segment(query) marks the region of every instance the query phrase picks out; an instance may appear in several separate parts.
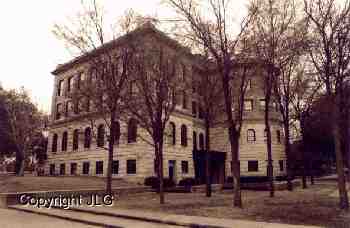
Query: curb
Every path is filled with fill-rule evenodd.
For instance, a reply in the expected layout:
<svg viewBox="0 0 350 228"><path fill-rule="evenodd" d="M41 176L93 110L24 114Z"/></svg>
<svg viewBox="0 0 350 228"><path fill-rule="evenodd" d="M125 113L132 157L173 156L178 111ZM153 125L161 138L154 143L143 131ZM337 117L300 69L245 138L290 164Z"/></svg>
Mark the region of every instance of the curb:
<svg viewBox="0 0 350 228"><path fill-rule="evenodd" d="M36 214L45 216L50 217L67 220L68 221L81 223L89 225L97 226L101 226L111 228L124 228L120 226L119 226L102 223L97 222L87 221L82 219L78 219L72 218L67 216L50 214L38 211L28 210L21 208L13 207L9 206L8 209L20 211L28 213Z"/></svg>
<svg viewBox="0 0 350 228"><path fill-rule="evenodd" d="M108 216L123 218L127 219L143 221L148 222L164 224L169 225L183 226L195 228L227 228L223 226L204 225L195 223L189 223L177 221L176 222L172 220L164 219L165 220L160 219L144 217L140 217L131 215L127 215L118 213L105 212L99 211L86 210L78 208L70 208L70 210L80 212L89 213L97 215L101 215Z"/></svg>

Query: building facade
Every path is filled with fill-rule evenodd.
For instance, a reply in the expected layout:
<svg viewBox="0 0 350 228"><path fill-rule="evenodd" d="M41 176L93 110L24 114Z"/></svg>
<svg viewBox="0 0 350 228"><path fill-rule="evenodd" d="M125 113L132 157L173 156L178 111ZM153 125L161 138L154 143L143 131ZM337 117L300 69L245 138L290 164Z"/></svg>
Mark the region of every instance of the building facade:
<svg viewBox="0 0 350 228"><path fill-rule="evenodd" d="M67 175L106 176L107 171L108 151L103 148L106 143L106 126L102 119L97 121L96 130L86 121L81 113L74 112L73 104L69 94L81 80L87 77L88 71L83 57L79 57L71 62L58 66L54 72L55 81L51 112L51 122L49 130L48 158L45 167L45 173L49 175ZM164 152L164 176L177 181L187 177L195 177L202 180L204 174L203 168L205 141L205 133L204 122L201 108L197 99L198 95L196 89L188 89L183 93L179 103L171 116L167 127L169 134L165 135ZM250 78L245 100L244 123L240 140L240 164L242 176L266 176L267 158L266 139L264 131L264 97L262 85L262 78L258 73ZM128 120L118 122L119 135L115 150L112 171L114 177L123 178L132 181L143 183L144 177L155 176L155 165L154 148L142 139L149 137L146 131L140 127L131 116ZM227 134L227 127L223 124L218 124L211 128L210 140L211 158L210 162L212 179L214 183L222 183L226 177L231 176L231 162L230 145ZM145 26L135 30L135 36L148 42L156 42L167 47L175 52L180 50L188 53L183 56L181 68L182 80L194 81L199 75L194 73L196 68L201 68L199 61L187 50L152 26ZM275 105L272 105L271 124L274 171L275 176L281 176L286 174L286 157L284 151L281 118ZM91 135L95 132L97 136L96 140Z"/></svg>

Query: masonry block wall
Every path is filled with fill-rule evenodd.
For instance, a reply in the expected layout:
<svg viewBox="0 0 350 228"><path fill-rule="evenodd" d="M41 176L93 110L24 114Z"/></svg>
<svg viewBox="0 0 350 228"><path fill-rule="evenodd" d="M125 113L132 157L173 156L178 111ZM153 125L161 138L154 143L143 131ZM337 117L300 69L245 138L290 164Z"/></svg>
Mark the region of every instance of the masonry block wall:
<svg viewBox="0 0 350 228"><path fill-rule="evenodd" d="M85 63L73 64L71 62L66 65L60 65L57 69L66 68L55 73L55 87L52 99L51 118L51 125L49 130L48 157L45 167L45 173L53 175L75 175L106 176L107 171L108 153L106 149L97 146L96 140L97 128L100 124L106 125L104 120L97 118L93 127L90 121L83 116L72 113L57 119L56 113L64 111L66 104L70 99L67 95L67 82L71 77L72 89L75 82L74 78L79 74L82 81L88 74L86 70L87 66ZM198 108L192 109L192 105L198 104L198 94L192 91L192 87L186 91L187 97L181 101L188 104L180 103L170 118L167 128L167 133L164 137L164 157L163 164L165 177L170 175L169 171L172 166L175 182L187 177L194 177L195 173L193 149L198 149L202 154L206 142L200 139L205 139L204 121L199 117ZM246 96L248 108L244 113L244 120L240 140L240 152L239 157L242 176L259 176L266 175L267 151L264 133L265 126L263 119L264 114L262 102L264 96L262 88L261 71L256 70L255 74L252 78ZM138 136L136 142L128 142L127 138L128 124L128 119L119 120L121 133L119 143L114 146L114 166L113 177L124 178L133 182L143 183L145 177L156 175L154 168L155 153L148 133L140 127L136 128ZM274 169L274 176L286 175L286 157L284 151L281 118L277 109L271 108L271 126ZM211 150L226 154L225 167L225 176L231 176L231 156L227 130L226 126L222 124L213 126L210 130L210 143ZM141 38L148 42L156 42L166 46L169 51L178 51L170 39L163 34L153 28L146 28ZM195 56L187 54L182 61L188 73L188 82L201 75L193 74L192 69L200 66ZM93 135L89 149L84 146L84 132L89 126L92 130ZM181 144L181 134L183 125L186 129L187 141L186 145ZM76 129L79 133L78 147L73 149L73 136ZM62 142L65 131L67 135L67 148L62 149ZM105 147L107 147L108 130L105 126ZM56 136L57 143L53 142ZM56 149L51 146L57 145Z"/></svg>

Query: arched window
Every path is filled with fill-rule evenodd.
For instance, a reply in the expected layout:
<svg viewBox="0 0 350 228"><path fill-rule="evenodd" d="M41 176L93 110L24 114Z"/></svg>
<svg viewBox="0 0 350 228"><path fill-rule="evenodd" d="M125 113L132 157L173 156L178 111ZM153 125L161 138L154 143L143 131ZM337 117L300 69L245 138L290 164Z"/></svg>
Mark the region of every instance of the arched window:
<svg viewBox="0 0 350 228"><path fill-rule="evenodd" d="M276 131L277 141L279 143L281 143L281 134L280 130L278 130Z"/></svg>
<svg viewBox="0 0 350 228"><path fill-rule="evenodd" d="M267 129L264 129L264 142L267 142Z"/></svg>
<svg viewBox="0 0 350 228"><path fill-rule="evenodd" d="M91 142L91 129L92 128L88 127L85 129L84 138L84 148L90 148Z"/></svg>
<svg viewBox="0 0 350 228"><path fill-rule="evenodd" d="M197 134L194 130L193 133L193 150L197 150Z"/></svg>
<svg viewBox="0 0 350 228"><path fill-rule="evenodd" d="M58 135L56 134L54 134L52 140L52 152L57 152L57 147Z"/></svg>
<svg viewBox="0 0 350 228"><path fill-rule="evenodd" d="M204 148L204 137L203 133L200 133L199 136L199 146L200 150L203 150Z"/></svg>
<svg viewBox="0 0 350 228"><path fill-rule="evenodd" d="M183 98L182 102L183 106L183 109L187 109L187 96L186 91L183 91L183 97L181 98Z"/></svg>
<svg viewBox="0 0 350 228"><path fill-rule="evenodd" d="M79 146L79 130L77 129L75 129L73 133L73 150L77 150Z"/></svg>
<svg viewBox="0 0 350 228"><path fill-rule="evenodd" d="M115 130L114 141L115 139L115 144L119 144L120 136L120 125L118 121L115 121L114 124Z"/></svg>
<svg viewBox="0 0 350 228"><path fill-rule="evenodd" d="M170 133L169 131L170 136L169 139L170 137L170 141L172 145L175 145L176 143L176 127L175 123L171 122L170 123Z"/></svg>
<svg viewBox="0 0 350 228"><path fill-rule="evenodd" d="M184 125L182 125L181 128L181 145L183 146L187 146L187 127Z"/></svg>
<svg viewBox="0 0 350 228"><path fill-rule="evenodd" d="M104 143L105 139L104 140L105 133L105 129L103 124L102 124L98 126L97 133L97 146L99 147L103 147L105 142Z"/></svg>
<svg viewBox="0 0 350 228"><path fill-rule="evenodd" d="M128 143L136 142L137 136L137 121L134 119L130 119L128 125Z"/></svg>
<svg viewBox="0 0 350 228"><path fill-rule="evenodd" d="M67 151L68 137L68 133L66 132L64 132L62 138L61 150L63 151Z"/></svg>
<svg viewBox="0 0 350 228"><path fill-rule="evenodd" d="M248 129L247 132L247 142L254 142L256 141L256 137L255 130L253 129Z"/></svg>

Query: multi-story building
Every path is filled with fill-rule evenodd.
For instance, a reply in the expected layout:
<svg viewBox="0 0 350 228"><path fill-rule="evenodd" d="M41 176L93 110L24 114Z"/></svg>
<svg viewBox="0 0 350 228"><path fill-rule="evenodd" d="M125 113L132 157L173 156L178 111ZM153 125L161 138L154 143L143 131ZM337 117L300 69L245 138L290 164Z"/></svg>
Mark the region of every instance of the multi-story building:
<svg viewBox="0 0 350 228"><path fill-rule="evenodd" d="M91 137L91 127L87 122L82 120L81 114L72 112L72 102L67 94L73 89L75 84L84 79L88 73L84 56L75 59L65 64L60 65L53 71L55 84L52 100L51 119L49 134L48 159L45 168L45 172L50 175L82 175L105 176L107 171L107 160L108 152ZM168 125L170 136L166 137L164 148L164 174L177 181L187 177L203 178L204 173L203 169L205 141L205 130L202 110L197 99L198 95L194 88L183 93L181 101L170 118ZM262 85L261 71L255 69L255 73L249 80L244 108L244 123L240 140L240 164L242 176L261 176L266 175L267 155L264 119L264 95ZM129 120L119 123L120 137L116 146L112 171L114 177L125 178L131 181L143 182L144 177L155 175L153 147L140 139L147 134L145 130L137 126L137 122L131 116ZM195 81L203 71L198 57L152 26L143 26L133 32L138 39L149 39L174 51L181 51L185 53L181 60L181 70L183 80ZM211 172L214 183L224 182L225 177L231 176L231 158L229 142L227 134L227 127L222 123L211 128L210 140L211 154ZM277 110L273 109L271 115L271 124L274 170L276 176L285 175L285 166L286 158L282 141L282 129L281 120ZM97 131L104 132L104 123L101 119ZM110 48L112 45L106 44L99 49ZM122 38L111 42L124 42Z"/></svg>

